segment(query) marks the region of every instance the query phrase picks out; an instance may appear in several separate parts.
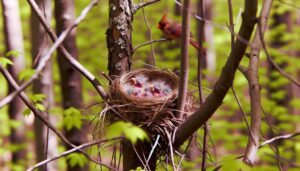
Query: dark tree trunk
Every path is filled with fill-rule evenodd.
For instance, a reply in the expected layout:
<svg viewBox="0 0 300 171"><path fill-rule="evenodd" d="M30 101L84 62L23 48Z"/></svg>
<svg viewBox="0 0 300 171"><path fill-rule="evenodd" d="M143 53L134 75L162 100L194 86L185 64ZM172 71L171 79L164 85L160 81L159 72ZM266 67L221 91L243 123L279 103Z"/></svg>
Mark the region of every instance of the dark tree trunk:
<svg viewBox="0 0 300 171"><path fill-rule="evenodd" d="M115 76L119 76L126 72L130 70L131 62L132 47L131 40L132 25L131 0L109 0L109 26L107 30L107 45L109 53L108 54L108 66L109 74L113 79Z"/></svg>
<svg viewBox="0 0 300 171"><path fill-rule="evenodd" d="M64 109L72 107L79 109L83 107L82 90L82 86L80 73L74 69L67 61L64 57L61 51L58 51L58 61L61 79L60 84L63 97L63 105ZM75 7L74 0L55 0L55 9L56 27L56 31L58 35L64 30L73 24L75 19ZM86 130L84 125L80 130L75 128L74 128L69 131L66 130L66 136L73 144L78 145L86 142L87 135ZM76 41L76 33L74 29L68 36L63 43L63 45L70 53L74 58L78 58L78 55ZM88 170L87 165L82 168L78 166L72 167L68 164L68 171L84 171ZM71 148L68 145L67 148Z"/></svg>
<svg viewBox="0 0 300 171"><path fill-rule="evenodd" d="M52 134L48 134L47 128L39 119L35 119L34 123L35 141L35 148L36 158L37 162L44 160L48 157L54 156L57 152L57 142L56 138ZM33 59L33 68L39 63L39 58L45 55L50 47L50 41L48 38L47 34L44 29L40 22L34 13L32 11L31 18L31 35L32 47L31 51ZM50 61L46 66L39 78L33 82L33 94L46 94L46 99L41 103L48 109L53 108L53 91L52 68L52 62ZM51 21L52 16L51 5L51 0L36 0L36 2L42 11L46 18L49 24ZM56 162L52 162L48 164L48 170L56 170ZM47 143L48 135L51 140L51 143ZM45 164L45 167L41 167L40 170L47 170ZM44 114L45 115L49 114L46 111Z"/></svg>
<svg viewBox="0 0 300 171"><path fill-rule="evenodd" d="M16 78L18 74L24 67L24 56L23 39L22 30L19 11L19 7L18 0L2 0L1 3L2 7L4 31L6 51L7 52L14 50L19 52L18 56L10 56L10 59L13 61L14 65L8 65L8 69L11 75ZM11 128L10 140L11 144L20 145L25 143L25 133L23 121L23 114L24 106L20 98L16 97L9 105L9 109L8 110L10 119L15 120L21 122L21 126L16 128ZM25 161L26 153L25 149L22 149L12 153L12 159L13 163L21 162L21 160ZM8 90L8 94L15 90L9 85Z"/></svg>
<svg viewBox="0 0 300 171"><path fill-rule="evenodd" d="M109 25L107 31L107 46L109 51L108 58L108 64L109 76L113 79L117 76L119 76L129 71L131 65L132 43L131 37L132 27L132 21L133 17L131 11L132 4L130 0L109 0ZM123 170L127 171L139 167L143 167L143 165L140 161L133 148L132 144L127 140L122 142L123 164ZM151 146L149 143L141 143L139 142L134 146L141 156L147 156ZM155 153L149 163L151 170L155 170L156 164L156 158Z"/></svg>

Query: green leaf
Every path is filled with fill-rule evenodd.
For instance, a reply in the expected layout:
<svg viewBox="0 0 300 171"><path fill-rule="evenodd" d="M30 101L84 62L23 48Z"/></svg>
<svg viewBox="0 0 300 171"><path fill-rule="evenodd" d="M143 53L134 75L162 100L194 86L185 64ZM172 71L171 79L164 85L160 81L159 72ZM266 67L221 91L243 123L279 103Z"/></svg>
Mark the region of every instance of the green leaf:
<svg viewBox="0 0 300 171"><path fill-rule="evenodd" d="M82 116L80 110L77 109L73 107L69 107L71 108L66 109L63 114L64 116L63 122L63 126L66 127L67 130L70 130L75 127L75 128L80 129L82 125Z"/></svg>
<svg viewBox="0 0 300 171"><path fill-rule="evenodd" d="M141 139L139 140L144 140L148 138L148 137L144 130L139 127L132 125L131 126L129 129L125 129L124 132L124 133L127 139L128 138L132 143L136 143L137 141L137 140Z"/></svg>
<svg viewBox="0 0 300 171"><path fill-rule="evenodd" d="M20 52L16 50L12 50L8 52L4 55L7 57L18 57L20 53Z"/></svg>
<svg viewBox="0 0 300 171"><path fill-rule="evenodd" d="M24 116L29 116L31 114L31 110L28 108L26 108L23 112Z"/></svg>
<svg viewBox="0 0 300 171"><path fill-rule="evenodd" d="M40 103L36 103L35 106L38 110L43 111L47 110L46 109L45 106L44 106Z"/></svg>
<svg viewBox="0 0 300 171"><path fill-rule="evenodd" d="M77 165L81 167L82 169L87 162L87 161L86 157L82 154L78 153L71 153L71 154L67 156L68 163L69 163L71 167L75 167Z"/></svg>
<svg viewBox="0 0 300 171"><path fill-rule="evenodd" d="M33 69L26 69L22 71L21 71L18 77L20 81L21 80L26 80L33 76L34 75L36 71Z"/></svg>
<svg viewBox="0 0 300 171"><path fill-rule="evenodd" d="M0 64L4 67L6 67L8 65L13 65L13 62L9 59L4 57L0 57Z"/></svg>
<svg viewBox="0 0 300 171"><path fill-rule="evenodd" d="M33 94L31 98L31 100L35 103L42 102L47 96L44 94Z"/></svg>
<svg viewBox="0 0 300 171"><path fill-rule="evenodd" d="M107 138L111 138L120 136L124 136L123 135L133 143L136 143L138 139L139 140L149 140L149 138L145 131L143 129L128 122L119 121L109 125L106 129L106 136Z"/></svg>

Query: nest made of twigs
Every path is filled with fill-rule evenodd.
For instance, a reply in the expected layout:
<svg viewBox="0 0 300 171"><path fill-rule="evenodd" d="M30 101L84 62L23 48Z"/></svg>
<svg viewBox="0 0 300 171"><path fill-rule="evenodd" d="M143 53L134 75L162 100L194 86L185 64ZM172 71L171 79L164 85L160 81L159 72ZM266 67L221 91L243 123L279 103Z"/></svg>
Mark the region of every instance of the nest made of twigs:
<svg viewBox="0 0 300 171"><path fill-rule="evenodd" d="M111 121L120 120L129 121L139 126L140 126L152 135L159 134L165 134L165 129L171 132L180 122L174 115L175 101L177 97L178 87L178 76L167 70L145 69L139 69L127 73L113 81L110 90L111 98L109 102L110 110L113 114L117 114L109 118Z"/></svg>

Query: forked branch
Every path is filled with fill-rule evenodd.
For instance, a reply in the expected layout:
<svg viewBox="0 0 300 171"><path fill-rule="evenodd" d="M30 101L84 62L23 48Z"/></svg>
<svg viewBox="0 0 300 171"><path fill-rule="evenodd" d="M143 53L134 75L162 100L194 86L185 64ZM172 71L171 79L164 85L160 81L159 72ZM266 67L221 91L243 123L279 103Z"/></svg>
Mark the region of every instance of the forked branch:
<svg viewBox="0 0 300 171"><path fill-rule="evenodd" d="M243 42L239 39L237 39L232 50L228 59L222 71L221 75L216 83L212 92L207 98L203 105L180 125L177 132L176 131L174 146L178 147L210 118L222 103L223 100L229 89L232 84L234 77L236 71L242 58L245 53L248 43ZM252 33L257 20L256 16L257 8L257 0L245 0L245 10L243 14L243 21L238 35L248 42L249 42Z"/></svg>

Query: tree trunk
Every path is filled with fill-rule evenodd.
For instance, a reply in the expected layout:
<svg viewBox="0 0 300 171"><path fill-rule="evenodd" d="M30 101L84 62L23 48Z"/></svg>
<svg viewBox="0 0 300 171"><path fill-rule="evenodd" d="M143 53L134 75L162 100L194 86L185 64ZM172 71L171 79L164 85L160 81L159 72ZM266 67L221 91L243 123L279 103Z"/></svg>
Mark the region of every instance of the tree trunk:
<svg viewBox="0 0 300 171"><path fill-rule="evenodd" d="M132 4L130 0L109 0L109 25L107 31L107 46L109 51L108 56L108 64L109 76L113 79L129 71L131 66L132 42L131 37L132 27L131 25L133 17L131 11ZM132 143L126 140L122 142L123 164L123 170L126 171L139 167L143 168L143 166L134 150L135 147L140 156L148 156L149 151L150 143L144 143L138 142L133 149ZM156 157L154 153L148 165L151 167L151 170L155 170L156 164Z"/></svg>
<svg viewBox="0 0 300 171"><path fill-rule="evenodd" d="M19 73L24 67L24 54L23 39L21 23L19 11L19 7L18 0L2 0L1 3L3 12L4 30L5 41L6 51L7 52L14 50L19 52L18 56L9 56L12 61L13 61L14 65L8 65L8 69L11 75L16 78ZM11 129L10 140L11 144L20 145L24 145L25 141L25 137L24 133L25 133L23 121L23 114L24 106L20 98L16 97L9 105L9 113L10 119L15 120L21 122L21 126ZM24 162L26 155L26 151L23 149L17 151L12 154L12 161L15 163L20 162L22 159ZM15 90L9 84L8 92L9 94Z"/></svg>
<svg viewBox="0 0 300 171"><path fill-rule="evenodd" d="M206 67L205 67L209 72L210 73L214 73L216 68L216 57L214 43L214 30L212 24L205 24L205 42L207 43L205 63L206 63ZM208 21L212 21L213 19L213 1L211 0L206 0L205 3L205 11L204 9L205 15L205 19ZM213 78L210 76L208 76L212 74L207 74L207 78L209 82L213 82Z"/></svg>
<svg viewBox="0 0 300 171"><path fill-rule="evenodd" d="M57 140L55 136L47 131L47 127L38 119L35 118L34 123L36 159L38 163L39 162L47 158L52 157L57 153ZM50 41L48 38L47 34L44 29L40 22L34 13L32 11L31 18L31 35L32 47L31 51L33 59L33 67L39 63L39 58L45 55L50 47ZM33 94L45 94L46 98L42 101L42 105L46 107L46 109L52 109L54 101L53 92L52 67L52 62L50 61L46 66L39 78L33 82ZM52 16L51 5L51 0L36 0L36 2L40 8L43 12L49 24L51 21ZM57 169L56 162L52 162L48 164L48 170L53 170ZM40 170L47 170L45 164L45 167L41 167ZM49 115L46 111L43 115Z"/></svg>
<svg viewBox="0 0 300 171"><path fill-rule="evenodd" d="M72 107L79 109L83 106L82 87L80 73L74 69L72 67L67 61L64 57L62 52L58 50L58 60L60 75L61 79L60 84L63 97L63 105L64 109ZM73 24L75 19L75 7L74 0L55 0L55 11L56 27L56 31L58 35L64 30ZM73 144L78 145L86 142L87 136L85 125L80 129L81 130L74 128L69 131L66 130L66 136ZM68 36L63 43L63 45L70 53L74 58L78 58L77 48L76 41L76 33L74 29ZM78 166L72 167L68 164L68 171L85 171L89 169L87 165L82 168ZM71 148L68 145L67 148Z"/></svg>
<svg viewBox="0 0 300 171"><path fill-rule="evenodd" d="M132 5L130 0L109 0L109 26L107 30L107 46L109 51L108 56L108 68L110 77L114 78L115 76L119 76L126 72L130 70L131 63L130 63L132 51L132 43L131 36L132 28L131 24L132 20L131 5Z"/></svg>

